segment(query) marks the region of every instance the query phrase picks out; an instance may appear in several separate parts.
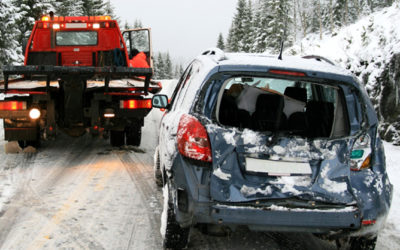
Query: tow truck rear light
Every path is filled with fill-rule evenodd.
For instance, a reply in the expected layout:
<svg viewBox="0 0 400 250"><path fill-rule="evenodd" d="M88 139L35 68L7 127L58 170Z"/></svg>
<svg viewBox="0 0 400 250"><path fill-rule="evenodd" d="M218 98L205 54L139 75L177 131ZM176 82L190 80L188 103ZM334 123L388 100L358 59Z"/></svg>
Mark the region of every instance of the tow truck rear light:
<svg viewBox="0 0 400 250"><path fill-rule="evenodd" d="M41 113L39 109L37 108L32 108L29 113L29 117L34 120L38 119L40 117Z"/></svg>
<svg viewBox="0 0 400 250"><path fill-rule="evenodd" d="M281 75L296 76L302 76L302 77L306 76L306 74L302 72L290 71L282 70L278 70L272 69L268 71L269 73Z"/></svg>
<svg viewBox="0 0 400 250"><path fill-rule="evenodd" d="M179 123L177 135L177 139L178 149L181 154L189 158L206 162L212 162L211 146L209 140L206 130L202 124L193 116L184 114L181 118Z"/></svg>
<svg viewBox="0 0 400 250"><path fill-rule="evenodd" d="M100 28L100 24L98 23L94 23L93 25L93 29L99 29Z"/></svg>
<svg viewBox="0 0 400 250"><path fill-rule="evenodd" d="M1 101L0 104L0 110L5 110L9 111L18 110L26 110L26 102L22 101Z"/></svg>
<svg viewBox="0 0 400 250"><path fill-rule="evenodd" d="M139 100L134 99L132 100L121 100L120 103L120 108L123 109L151 109L152 107L151 99L147 99Z"/></svg>
<svg viewBox="0 0 400 250"><path fill-rule="evenodd" d="M56 23L54 24L53 25L53 29L56 30L56 29L60 29L60 24Z"/></svg>

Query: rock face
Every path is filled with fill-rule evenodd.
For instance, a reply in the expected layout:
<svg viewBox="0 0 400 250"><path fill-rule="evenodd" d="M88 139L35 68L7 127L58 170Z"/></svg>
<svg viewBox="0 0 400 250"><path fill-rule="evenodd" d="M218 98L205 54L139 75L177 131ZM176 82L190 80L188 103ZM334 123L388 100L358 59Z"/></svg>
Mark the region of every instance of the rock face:
<svg viewBox="0 0 400 250"><path fill-rule="evenodd" d="M379 96L377 100L376 100L379 104L379 109L377 110L380 117L381 122L380 129L380 133L381 137L387 141L393 142L396 145L400 145L400 53L396 53L398 54L394 54L391 60L385 67L385 69L377 80L379 86L381 91Z"/></svg>

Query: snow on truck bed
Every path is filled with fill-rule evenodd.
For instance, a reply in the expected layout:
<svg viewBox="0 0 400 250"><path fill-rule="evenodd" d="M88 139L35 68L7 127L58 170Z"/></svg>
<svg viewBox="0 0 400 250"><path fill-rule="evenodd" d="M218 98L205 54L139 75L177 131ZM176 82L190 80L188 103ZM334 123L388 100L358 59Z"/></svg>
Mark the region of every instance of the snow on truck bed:
<svg viewBox="0 0 400 250"><path fill-rule="evenodd" d="M28 80L21 80L21 81L9 83L8 87L11 89L31 89L45 87L46 85L46 81L42 81L36 80L32 81ZM144 87L144 81L135 80L131 79L123 79L119 80L111 80L109 84L109 87L113 88ZM100 87L104 86L104 81L96 80L88 80L87 85L88 88ZM50 84L51 87L59 87L58 81L51 81ZM4 86L1 86L0 89L4 89Z"/></svg>

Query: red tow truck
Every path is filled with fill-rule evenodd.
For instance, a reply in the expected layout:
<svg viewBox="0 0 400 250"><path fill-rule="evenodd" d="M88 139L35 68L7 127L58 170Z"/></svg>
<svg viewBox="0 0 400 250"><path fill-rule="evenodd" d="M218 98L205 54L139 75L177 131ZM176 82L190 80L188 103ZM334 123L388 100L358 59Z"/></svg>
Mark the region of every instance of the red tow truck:
<svg viewBox="0 0 400 250"><path fill-rule="evenodd" d="M4 121L4 136L6 141L18 141L23 148L29 145L37 146L41 139L54 138L59 129L72 136L80 136L88 131L93 135L102 135L109 136L111 145L115 146L130 145L139 146L141 139L141 129L144 124L144 118L151 110L151 94L159 93L162 85L151 80L153 69L150 29L137 29L121 32L116 21L109 16L86 16L82 17L66 16L55 16L51 13L35 22L33 29L24 51L25 59L23 66L8 65L3 67L4 81L0 82L0 91L5 97L0 103L0 116ZM139 52L146 61L146 67L134 68L132 62Z"/></svg>

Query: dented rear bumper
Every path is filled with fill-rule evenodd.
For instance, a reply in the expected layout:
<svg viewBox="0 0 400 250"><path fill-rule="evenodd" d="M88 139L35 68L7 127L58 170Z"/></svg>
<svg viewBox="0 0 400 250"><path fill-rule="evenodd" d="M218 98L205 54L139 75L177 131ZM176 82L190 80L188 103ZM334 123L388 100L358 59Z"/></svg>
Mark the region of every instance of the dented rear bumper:
<svg viewBox="0 0 400 250"><path fill-rule="evenodd" d="M286 231L290 232L297 231L302 232L325 233L341 230L358 230L361 226L360 212L356 207L352 206L344 207L340 209L299 209L301 208L290 209L282 207L274 206L263 208L221 205L218 204L211 207L210 217L213 223L223 225L247 225L251 230L274 231Z"/></svg>

